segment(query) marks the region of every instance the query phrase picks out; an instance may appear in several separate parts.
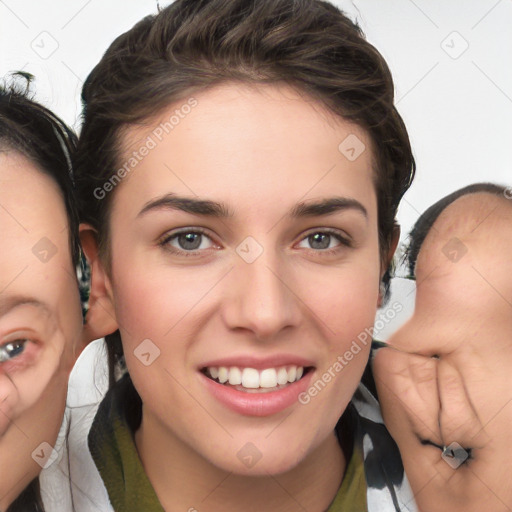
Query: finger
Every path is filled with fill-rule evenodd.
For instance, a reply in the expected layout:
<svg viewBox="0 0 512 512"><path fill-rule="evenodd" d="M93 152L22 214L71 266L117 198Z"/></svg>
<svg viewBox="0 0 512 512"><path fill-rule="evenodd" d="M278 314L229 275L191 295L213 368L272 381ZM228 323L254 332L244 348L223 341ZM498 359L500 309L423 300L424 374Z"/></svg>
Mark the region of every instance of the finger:
<svg viewBox="0 0 512 512"><path fill-rule="evenodd" d="M446 353L446 343L443 337L426 334L432 331L432 325L426 326L423 320L414 316L404 325L386 342L373 342L375 344L408 354L412 354L427 357L437 357L441 354ZM430 322L435 321L430 318Z"/></svg>
<svg viewBox="0 0 512 512"><path fill-rule="evenodd" d="M440 406L437 387L437 360L405 353L388 348L379 349L373 361L374 375L384 420L387 427L399 448L408 479L415 496L419 495L435 481L438 475L436 465L441 456L441 438L439 426L439 418Z"/></svg>
<svg viewBox="0 0 512 512"><path fill-rule="evenodd" d="M439 419L440 405L438 396L437 375L437 359L409 354L389 348L380 348L373 360L373 367L376 384L384 418L393 436L398 439L404 436L414 435L418 442L437 445L442 443L439 426Z"/></svg>
<svg viewBox="0 0 512 512"><path fill-rule="evenodd" d="M451 443L456 442L469 450L477 448L481 448L480 444L485 441L483 437L483 427L475 408L472 403L462 376L456 367L448 360L441 359L439 362L438 373L438 377L440 404L440 418L441 436L443 440L443 444L447 446ZM469 446L470 443L475 446Z"/></svg>

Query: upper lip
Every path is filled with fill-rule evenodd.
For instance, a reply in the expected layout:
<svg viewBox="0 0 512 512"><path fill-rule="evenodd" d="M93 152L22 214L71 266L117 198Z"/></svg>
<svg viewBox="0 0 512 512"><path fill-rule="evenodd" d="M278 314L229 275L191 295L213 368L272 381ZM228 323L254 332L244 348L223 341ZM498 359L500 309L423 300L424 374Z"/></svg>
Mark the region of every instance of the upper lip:
<svg viewBox="0 0 512 512"><path fill-rule="evenodd" d="M314 366L311 360L291 354L277 354L272 356L260 357L256 357L253 355L247 355L233 356L207 361L198 368L203 369L209 367L227 367L250 368L261 370L268 368L276 368L288 366L293 366L310 367Z"/></svg>

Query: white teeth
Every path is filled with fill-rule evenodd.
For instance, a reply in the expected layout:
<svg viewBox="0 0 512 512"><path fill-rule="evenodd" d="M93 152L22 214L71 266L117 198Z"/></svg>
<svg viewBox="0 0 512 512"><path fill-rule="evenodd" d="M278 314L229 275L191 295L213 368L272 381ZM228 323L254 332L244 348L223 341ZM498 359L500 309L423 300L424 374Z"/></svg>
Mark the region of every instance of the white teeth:
<svg viewBox="0 0 512 512"><path fill-rule="evenodd" d="M260 385L260 378L259 373L256 369L250 368L245 368L242 373L242 386L246 388L257 389Z"/></svg>
<svg viewBox="0 0 512 512"><path fill-rule="evenodd" d="M288 382L288 373L286 369L287 368L280 368L277 372L277 384L282 385L287 384Z"/></svg>
<svg viewBox="0 0 512 512"><path fill-rule="evenodd" d="M231 367L229 370L229 384L234 385L238 385L242 384L242 374L239 368L235 367Z"/></svg>
<svg viewBox="0 0 512 512"><path fill-rule="evenodd" d="M265 370L261 371L260 376L260 387L265 388L272 388L277 386L277 374L275 368L265 369Z"/></svg>
<svg viewBox="0 0 512 512"><path fill-rule="evenodd" d="M259 371L253 368L225 367L207 367L207 373L212 379L217 380L222 384L228 383L234 386L241 386L248 389L254 389L263 388L268 389L286 385L299 380L302 376L304 371L303 367L291 366L286 367L269 368Z"/></svg>
<svg viewBox="0 0 512 512"><path fill-rule="evenodd" d="M225 367L220 367L218 370L218 379L220 383L224 383L228 381L229 376L229 372L227 368ZM210 374L213 378L213 376L210 368Z"/></svg>

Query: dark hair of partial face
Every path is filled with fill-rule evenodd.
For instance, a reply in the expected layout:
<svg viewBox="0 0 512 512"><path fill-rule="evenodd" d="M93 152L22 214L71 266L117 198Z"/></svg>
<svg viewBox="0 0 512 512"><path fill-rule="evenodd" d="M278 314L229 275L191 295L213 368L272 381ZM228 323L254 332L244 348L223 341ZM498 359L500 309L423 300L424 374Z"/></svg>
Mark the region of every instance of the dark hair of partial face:
<svg viewBox="0 0 512 512"><path fill-rule="evenodd" d="M424 241L433 225L442 212L450 205L459 198L470 194L484 192L501 197L505 197L506 187L491 183L475 183L462 188L444 197L428 208L418 219L414 225L409 235L409 243L405 253L405 259L411 279L415 277L415 269L418 256Z"/></svg>
<svg viewBox="0 0 512 512"><path fill-rule="evenodd" d="M71 163L71 156L76 147L76 136L66 125L63 121L49 110L28 97L29 86L33 77L26 73L16 73L11 77L12 82L9 86L0 84L0 151L17 153L23 156L36 165L41 172L52 178L58 186L62 194L66 209L70 231L70 248L73 264L77 265L79 259L78 214L72 178ZM19 83L23 81L26 83L24 89Z"/></svg>

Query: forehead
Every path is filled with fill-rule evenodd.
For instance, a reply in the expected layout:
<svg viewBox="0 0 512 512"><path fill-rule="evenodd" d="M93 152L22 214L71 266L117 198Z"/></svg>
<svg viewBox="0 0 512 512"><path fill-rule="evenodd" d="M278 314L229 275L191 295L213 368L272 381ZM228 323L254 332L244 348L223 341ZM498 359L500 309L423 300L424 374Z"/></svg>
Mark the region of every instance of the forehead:
<svg viewBox="0 0 512 512"><path fill-rule="evenodd" d="M458 297L458 302L463 302L467 298L480 304L484 301L490 302L487 294L494 296L504 295L509 298L512 281L512 201L488 192L478 192L461 197L448 206L435 222L424 242L418 258L417 275L425 284L418 289L423 293L442 293L448 297ZM463 286L464 294L460 293Z"/></svg>
<svg viewBox="0 0 512 512"><path fill-rule="evenodd" d="M333 114L318 102L285 85L274 86L246 85L228 83L189 96L171 105L141 127L131 127L121 135L122 153L118 163L120 168L124 168L123 177L115 192L117 196L132 181L131 191L146 199L157 196L166 187L175 188L178 193L206 197L221 196L233 203L256 204L269 199L269 192L283 200L343 192L351 196L374 195L372 146L369 137L363 129ZM246 192L247 196L241 201L241 192Z"/></svg>
<svg viewBox="0 0 512 512"><path fill-rule="evenodd" d="M2 270L0 274L0 291L22 270L26 271L36 263L43 261L49 263L43 267L47 270L56 268L69 257L68 227L65 206L57 184L26 158L16 153L0 153L0 265Z"/></svg>
<svg viewBox="0 0 512 512"><path fill-rule="evenodd" d="M477 192L464 195L456 200L443 211L435 223L438 230L446 230L449 226L453 226L456 230L477 234L477 228L484 222L488 220L492 223L500 222L503 218L503 215L510 217L512 213L512 201L506 199L493 193L485 192Z"/></svg>
<svg viewBox="0 0 512 512"><path fill-rule="evenodd" d="M485 243L493 239L512 234L512 201L492 193L486 192L477 192L462 196L446 207L433 224L425 240L423 245L426 250L433 246L448 242L454 237L463 238L469 244Z"/></svg>
<svg viewBox="0 0 512 512"><path fill-rule="evenodd" d="M51 213L62 209L64 202L60 190L56 182L35 164L24 156L14 151L0 151L0 197L4 203L18 204L20 210L33 211L40 213L48 207L52 207Z"/></svg>

